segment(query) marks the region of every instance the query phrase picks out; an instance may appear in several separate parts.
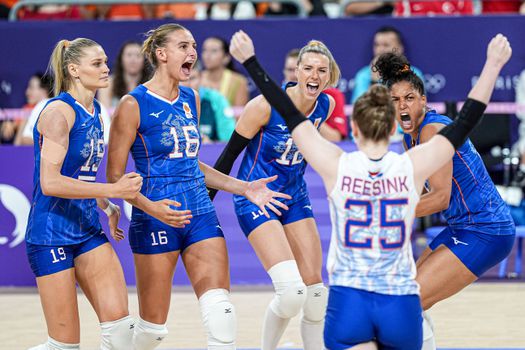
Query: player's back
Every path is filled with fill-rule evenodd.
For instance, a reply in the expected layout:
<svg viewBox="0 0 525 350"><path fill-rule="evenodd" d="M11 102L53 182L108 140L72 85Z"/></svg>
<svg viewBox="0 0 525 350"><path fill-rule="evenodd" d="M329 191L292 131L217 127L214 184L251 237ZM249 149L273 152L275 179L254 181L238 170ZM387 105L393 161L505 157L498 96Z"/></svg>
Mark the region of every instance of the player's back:
<svg viewBox="0 0 525 350"><path fill-rule="evenodd" d="M144 178L141 193L151 200L158 200L167 198L174 199L178 194L177 201L183 200L180 210L189 209L195 214L212 211L213 207L205 189L204 176L199 167L198 154L201 143L200 135L198 129L198 118L194 91L190 88L179 85L179 95L174 101L170 101L148 90L144 85L140 85L130 93L138 103L140 111L140 123L135 140L131 148L132 156L135 162L137 172Z"/></svg>
<svg viewBox="0 0 525 350"><path fill-rule="evenodd" d="M88 239L94 234L99 233L101 229L97 212L95 199L67 199L43 195L40 181L41 149L45 140L37 129L38 121L33 130L35 162L33 198L26 235L26 240L31 243L45 245L61 245L76 244ZM94 182L98 168L104 154L104 144L103 127L99 103L95 100L93 113L88 111L68 93L64 92L47 102L49 103L58 100L66 103L75 111L75 122L69 133L69 140L68 149L61 170L61 175L84 181Z"/></svg>
<svg viewBox="0 0 525 350"><path fill-rule="evenodd" d="M487 171L479 154L471 142L467 140L456 152L453 158L452 189L449 207L441 213L449 225L457 227L468 227L474 231L479 226L485 232L492 234L510 234L514 231L513 222L508 207L499 195ZM447 117L429 110L420 126L420 132L426 125L434 123L449 125L452 121ZM408 147L412 145L411 135L405 135L405 141ZM418 137L416 144L421 143ZM486 230L489 225L492 229Z"/></svg>
<svg viewBox="0 0 525 350"><path fill-rule="evenodd" d="M411 247L411 234L415 211L419 197L414 187L413 170L411 161L407 154L400 155L389 151L379 160L371 160L361 151L343 154L340 158L336 183L329 197L332 226L332 234L327 265L330 278L330 285L346 286L378 293L395 295L418 294L420 289L415 281L416 270Z"/></svg>
<svg viewBox="0 0 525 350"><path fill-rule="evenodd" d="M277 179L267 185L273 190L289 194L293 197L292 201L300 199L302 195L307 194L303 175L306 167L306 163L294 142L284 120L272 106L269 120L249 143L245 152L237 177L242 180L249 181L271 176L278 175ZM330 103L327 94L321 93L311 113L306 116L317 129L328 117ZM236 201L245 201L245 197L235 196ZM291 84L286 84L284 89Z"/></svg>

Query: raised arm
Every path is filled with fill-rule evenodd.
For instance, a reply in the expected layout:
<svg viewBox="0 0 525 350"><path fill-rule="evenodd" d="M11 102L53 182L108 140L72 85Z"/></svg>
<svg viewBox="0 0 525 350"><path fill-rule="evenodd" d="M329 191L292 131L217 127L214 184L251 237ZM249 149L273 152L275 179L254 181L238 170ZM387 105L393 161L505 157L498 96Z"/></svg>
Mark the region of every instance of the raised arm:
<svg viewBox="0 0 525 350"><path fill-rule="evenodd" d="M339 158L343 152L340 148L322 137L312 123L308 122L304 115L298 110L284 91L267 75L265 71L258 62L256 58L253 44L250 38L246 33L239 31L233 35L231 42L230 52L235 59L242 63L266 99L279 113L285 121L295 143L304 157L313 168L320 174L324 181L327 190L332 189L336 181Z"/></svg>
<svg viewBox="0 0 525 350"><path fill-rule="evenodd" d="M38 122L37 127L43 139L42 143L40 169L40 181L43 194L49 196L72 199L117 197L120 198L134 198L142 185L142 179L137 173L125 179L118 184L111 184L91 183L72 178L61 174L61 169L67 153L69 145L69 133L75 121L75 113L71 107L65 103L60 101L55 101L50 104L43 110Z"/></svg>
<svg viewBox="0 0 525 350"><path fill-rule="evenodd" d="M428 142L411 149L408 153L414 165L414 171L417 189L421 189L426 179L432 174L448 162L453 157L455 150L461 146L466 140L469 134L480 121L486 106L489 101L497 79L501 70L510 58L512 53L512 50L506 37L498 33L490 42L487 49L487 56L485 64L478 80L475 85L471 90L466 101L461 110L458 117L450 124L444 128Z"/></svg>

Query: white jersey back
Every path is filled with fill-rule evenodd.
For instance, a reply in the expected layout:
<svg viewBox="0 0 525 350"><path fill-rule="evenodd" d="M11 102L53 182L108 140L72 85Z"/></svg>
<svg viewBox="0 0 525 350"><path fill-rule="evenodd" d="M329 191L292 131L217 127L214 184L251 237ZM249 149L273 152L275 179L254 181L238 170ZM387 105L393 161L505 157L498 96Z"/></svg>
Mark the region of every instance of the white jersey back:
<svg viewBox="0 0 525 350"><path fill-rule="evenodd" d="M407 154L400 155L389 151L381 160L375 161L369 159L363 152L345 153L340 157L336 185L329 196L332 225L332 234L327 264L330 285L345 286L384 294L397 295L419 294L419 287L415 280L416 268L412 253L411 238L412 226L419 197L415 189L412 163Z"/></svg>

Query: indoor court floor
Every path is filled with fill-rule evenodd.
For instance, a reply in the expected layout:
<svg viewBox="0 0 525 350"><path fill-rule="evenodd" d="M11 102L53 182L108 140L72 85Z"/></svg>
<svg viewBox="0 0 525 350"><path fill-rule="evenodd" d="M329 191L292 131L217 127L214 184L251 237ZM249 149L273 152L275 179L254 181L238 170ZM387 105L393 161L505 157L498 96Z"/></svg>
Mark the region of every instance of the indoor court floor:
<svg viewBox="0 0 525 350"><path fill-rule="evenodd" d="M438 304L430 310L434 321L437 346L443 350L476 349L525 349L525 283L500 283L478 282L449 299ZM35 289L17 290L1 289L0 294L0 350L25 350L44 341L46 337L45 324L38 296ZM165 350L183 349L190 350L205 349L206 343L197 301L193 293L188 288L174 288L168 324L169 334L159 348ZM232 299L237 311L238 319L238 339L237 343L239 350L256 349L259 344L260 333L264 311L272 296L272 292L268 286L251 288L238 286L233 288ZM81 317L81 344L83 350L95 350L98 346L100 333L96 316L84 296L79 294ZM281 341L280 349L301 349L299 326L300 320L297 316L290 324ZM138 310L136 294L133 290L129 295L131 314L137 316Z"/></svg>

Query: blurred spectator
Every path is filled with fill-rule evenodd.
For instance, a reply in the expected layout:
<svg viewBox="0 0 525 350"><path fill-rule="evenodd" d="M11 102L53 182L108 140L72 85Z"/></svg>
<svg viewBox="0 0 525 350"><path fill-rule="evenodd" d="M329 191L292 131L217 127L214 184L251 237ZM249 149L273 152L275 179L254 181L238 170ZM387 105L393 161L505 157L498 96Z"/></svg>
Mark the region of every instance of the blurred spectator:
<svg viewBox="0 0 525 350"><path fill-rule="evenodd" d="M203 18L202 15L197 18L202 19L207 18L218 20L226 20L231 18L238 19L250 19L255 18L257 14L254 4L248 1L240 1L236 3L213 3L206 7L206 16Z"/></svg>
<svg viewBox="0 0 525 350"><path fill-rule="evenodd" d="M294 15L298 15L299 11L296 5L292 3L270 2L266 10L265 15L268 16L287 15L285 16ZM301 3L305 11L308 16L327 16L323 6L323 0L300 0Z"/></svg>
<svg viewBox="0 0 525 350"><path fill-rule="evenodd" d="M409 0L397 0L395 8L395 14L398 16L408 17L413 16L423 16L446 15L472 15L474 10L473 4L473 0L423 0L419 1Z"/></svg>
<svg viewBox="0 0 525 350"><path fill-rule="evenodd" d="M392 15L394 8L392 2L386 1L373 1L369 2L361 1L351 1L345 6L344 12L346 16L357 16L380 15Z"/></svg>
<svg viewBox="0 0 525 350"><path fill-rule="evenodd" d="M7 19L11 8L18 0L0 0L0 19Z"/></svg>
<svg viewBox="0 0 525 350"><path fill-rule="evenodd" d="M298 58L300 51L299 49L291 49L287 54L285 58L285 62L283 71L284 81L285 82L293 82L297 81L296 74L296 73Z"/></svg>
<svg viewBox="0 0 525 350"><path fill-rule="evenodd" d="M188 81L181 83L182 85L190 87L199 92L201 106L199 123L199 127L203 143L208 143L214 141L228 141L235 127L235 120L233 111L229 103L224 96L215 90L201 86L201 69L200 62L196 62Z"/></svg>
<svg viewBox="0 0 525 350"><path fill-rule="evenodd" d="M25 91L26 103L22 108L28 111L33 110L40 101L49 99L52 89L52 78L39 72L31 76ZM5 141L8 139L12 141L15 145L26 144L23 135L23 131L27 123L27 119L25 120L8 122L4 122L2 126L2 137Z"/></svg>
<svg viewBox="0 0 525 350"><path fill-rule="evenodd" d="M243 106L247 103L249 98L248 81L243 75L236 72L233 67L233 62L228 50L228 44L224 39L212 36L208 38L204 41L201 56L205 69L202 73L201 81L201 85L219 91L229 102L233 106Z"/></svg>
<svg viewBox="0 0 525 350"><path fill-rule="evenodd" d="M525 1L521 0L482 0L482 14L516 14L518 13L525 14Z"/></svg>
<svg viewBox="0 0 525 350"><path fill-rule="evenodd" d="M128 41L123 44L120 49L113 67L109 82L108 88L103 89L99 89L98 98L100 103L110 110L116 107L121 97L131 91L140 84L148 80L149 77L148 68L149 67L141 50L141 43L133 41Z"/></svg>
<svg viewBox="0 0 525 350"><path fill-rule="evenodd" d="M92 12L92 17L97 19L118 20L122 20L126 21L148 19L153 18L155 10L155 5L133 4L121 4L117 5L98 5L90 7Z"/></svg>
<svg viewBox="0 0 525 350"><path fill-rule="evenodd" d="M344 112L344 108L346 103L344 95L339 89L333 87L324 90L323 92L333 97L335 101L335 107L328 119L320 126L319 130L322 136L328 140L334 142L340 141L348 137L348 119ZM283 70L284 80L285 83L290 82L297 82L296 72L299 54L300 53L299 49L292 49L287 53Z"/></svg>
<svg viewBox="0 0 525 350"><path fill-rule="evenodd" d="M48 4L44 5L38 5L26 6L21 9L18 13L18 18L24 20L45 20L68 19L82 19L83 17L80 7L75 5L71 6L67 5L59 5Z"/></svg>
<svg viewBox="0 0 525 350"><path fill-rule="evenodd" d="M169 4L160 4L155 6L155 18L163 18L186 19L195 19L197 9L194 3L171 3Z"/></svg>
<svg viewBox="0 0 525 350"><path fill-rule="evenodd" d="M374 35L373 44L373 57L369 65L365 66L358 71L354 79L355 83L352 95L352 104L363 94L368 90L369 86L380 81L377 72L373 72L371 68L375 62L375 61L381 54L389 52L396 52L400 54L404 54L404 46L401 34L395 27L385 26L378 29ZM424 81L423 73L416 67L412 66L412 70Z"/></svg>

